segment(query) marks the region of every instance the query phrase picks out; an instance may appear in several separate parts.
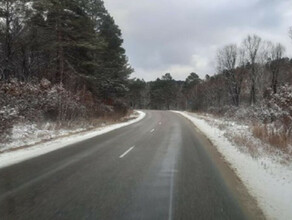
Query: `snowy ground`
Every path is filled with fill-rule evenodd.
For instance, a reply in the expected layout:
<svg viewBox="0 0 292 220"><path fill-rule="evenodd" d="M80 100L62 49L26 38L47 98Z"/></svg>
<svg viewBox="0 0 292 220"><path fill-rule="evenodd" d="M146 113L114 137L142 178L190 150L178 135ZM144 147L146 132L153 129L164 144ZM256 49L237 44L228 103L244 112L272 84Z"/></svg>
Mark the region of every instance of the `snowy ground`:
<svg viewBox="0 0 292 220"><path fill-rule="evenodd" d="M82 128L74 129L57 129L56 127L57 125L52 123L48 123L44 125L30 124L26 124L20 123L22 124L17 124L13 126L9 142L4 142L4 143L0 145L0 153L3 152L17 148L25 146L29 146L37 144L45 140L52 140L57 138L60 137L78 133L85 131L89 128L88 127L81 125Z"/></svg>
<svg viewBox="0 0 292 220"><path fill-rule="evenodd" d="M66 137L54 139L54 140L39 144L34 146L21 149L15 151L0 153L0 168L2 168L10 165L15 164L28 159L42 155L47 153L70 145L102 134L112 131L119 128L124 127L137 122L141 120L145 117L145 113L137 110L138 116L134 119L126 122L118 123L101 127L90 131L71 135ZM21 144L21 140L22 136L21 133L28 133L24 130L18 129L18 132L15 132L20 135L18 136L19 140L18 142L14 142L13 146L15 147L17 143ZM40 140L32 140L32 143L38 141ZM66 134L66 130L61 133Z"/></svg>
<svg viewBox="0 0 292 220"><path fill-rule="evenodd" d="M267 152L268 146L252 136L250 129L245 125L240 125L234 122L227 122L224 120L216 119L210 116L203 116L192 113L182 112L177 112L192 121L212 142L216 146L218 150L231 165L232 167L247 187L250 192L257 200L261 208L269 220L270 219L278 219L283 220L292 219L292 162L286 159L285 155L280 152ZM239 138L241 141L235 140ZM257 149L250 149L253 147Z"/></svg>

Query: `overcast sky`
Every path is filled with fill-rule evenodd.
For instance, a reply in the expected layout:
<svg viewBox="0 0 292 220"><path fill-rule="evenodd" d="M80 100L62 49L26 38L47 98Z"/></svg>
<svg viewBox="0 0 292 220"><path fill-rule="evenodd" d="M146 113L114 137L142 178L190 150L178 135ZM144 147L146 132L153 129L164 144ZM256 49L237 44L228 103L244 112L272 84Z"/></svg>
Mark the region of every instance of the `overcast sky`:
<svg viewBox="0 0 292 220"><path fill-rule="evenodd" d="M122 30L124 40L124 44L130 63L134 68L135 72L132 77L144 78L146 80L153 80L165 73L170 72L175 79L184 80L190 72L196 72L203 78L206 74L213 75L216 71L216 52L218 48L230 43L239 43L249 34L256 34L260 36L265 40L269 40L282 43L286 48L286 55L291 57L292 51L292 42L288 36L288 32L289 26L292 26L292 0L104 0L106 7Z"/></svg>

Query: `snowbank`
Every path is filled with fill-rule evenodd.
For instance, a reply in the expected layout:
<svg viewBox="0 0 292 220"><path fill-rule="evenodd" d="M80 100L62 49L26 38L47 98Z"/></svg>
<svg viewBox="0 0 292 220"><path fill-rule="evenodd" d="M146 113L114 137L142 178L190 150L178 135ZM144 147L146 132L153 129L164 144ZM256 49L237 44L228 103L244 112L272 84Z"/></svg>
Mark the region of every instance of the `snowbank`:
<svg viewBox="0 0 292 220"><path fill-rule="evenodd" d="M98 128L85 133L78 134L72 135L68 137L61 138L48 142L40 144L35 145L35 146L17 150L15 151L7 152L0 154L0 168L6 167L29 159L35 157L42 155L47 153L61 148L66 147L74 143L80 142L87 139L100 135L104 134L111 131L124 127L137 122L141 120L145 117L145 113L140 111L136 111L138 112L138 117L132 120L126 122L114 124Z"/></svg>
<svg viewBox="0 0 292 220"><path fill-rule="evenodd" d="M88 127L81 125L82 128L74 129L56 129L57 124L55 123L48 123L39 127L37 124L33 124L21 123L19 124L15 124L11 130L10 140L8 142L0 143L0 153L9 150L25 146L30 146L35 145L46 140L51 140L64 136L66 136L82 132L88 130Z"/></svg>
<svg viewBox="0 0 292 220"><path fill-rule="evenodd" d="M216 146L218 150L231 165L234 170L247 187L250 192L257 200L261 208L269 220L270 219L284 219L282 220L292 219L292 164L281 164L267 154L262 154L255 157L248 153L243 151L240 146L230 142L226 137L225 130L207 122L215 119L209 117L209 120L204 120L197 115L192 113L180 112L175 112L182 115L192 121L212 142ZM234 132L236 132L236 126L240 127L240 125L233 123L234 128ZM228 128L233 130L233 127Z"/></svg>

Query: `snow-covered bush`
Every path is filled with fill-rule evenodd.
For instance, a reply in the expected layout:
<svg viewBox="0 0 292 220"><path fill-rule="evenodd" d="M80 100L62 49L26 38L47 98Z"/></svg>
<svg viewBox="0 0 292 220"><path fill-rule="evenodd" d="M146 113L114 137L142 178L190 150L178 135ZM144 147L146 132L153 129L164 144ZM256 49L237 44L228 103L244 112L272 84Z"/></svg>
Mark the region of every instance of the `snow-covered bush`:
<svg viewBox="0 0 292 220"><path fill-rule="evenodd" d="M223 116L226 120L230 120L239 121L252 127L252 132L254 136L279 149L283 150L287 152L292 152L292 85L284 85L279 87L277 93L273 93L272 89L267 89L264 94L264 99L256 105L250 106L243 106L237 107L233 106L213 107L208 109L208 113L209 112L215 115Z"/></svg>
<svg viewBox="0 0 292 220"><path fill-rule="evenodd" d="M92 100L87 100L88 93L77 93L75 94L65 89L63 85L52 85L50 81L44 79L39 82L33 82L29 83L21 82L12 78L9 82L0 82L0 143L9 140L9 136L14 125L25 123L28 124L41 123L45 123L49 121L64 124L76 120L76 121L85 120L94 115L98 116L99 109L96 102Z"/></svg>
<svg viewBox="0 0 292 220"><path fill-rule="evenodd" d="M270 89L265 92L265 98L261 106L261 109L257 113L261 118L264 124L255 126L254 131L255 136L265 140L272 145L285 150L289 150L289 147L292 146L292 86L285 85L280 87L277 93L273 93Z"/></svg>
<svg viewBox="0 0 292 220"><path fill-rule="evenodd" d="M278 92L274 94L271 90L267 90L265 94L264 106L266 110L266 112L271 122L278 121L282 121L280 122L284 124L282 125L287 125L291 127L292 119L292 86L290 85L284 85L279 88Z"/></svg>
<svg viewBox="0 0 292 220"><path fill-rule="evenodd" d="M84 117L86 117L86 107L80 102L80 98L76 95L74 95L70 92L65 89L62 85L54 85L46 91L44 95L40 101L40 104L44 114L45 119L47 120L51 120L55 121L57 120L62 121L71 120L75 118Z"/></svg>

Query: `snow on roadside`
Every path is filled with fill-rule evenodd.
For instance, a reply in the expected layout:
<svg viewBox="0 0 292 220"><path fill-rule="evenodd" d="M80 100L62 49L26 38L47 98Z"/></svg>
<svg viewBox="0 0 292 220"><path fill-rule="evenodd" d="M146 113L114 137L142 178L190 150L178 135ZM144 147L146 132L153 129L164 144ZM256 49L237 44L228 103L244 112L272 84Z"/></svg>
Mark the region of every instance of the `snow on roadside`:
<svg viewBox="0 0 292 220"><path fill-rule="evenodd" d="M84 126L82 128L74 129L55 129L56 125L57 124L48 123L41 127L36 124L15 124L12 129L10 137L11 141L4 143L0 145L0 153L9 150L20 147L25 146L35 145L45 140L50 140L58 138L67 135L79 133L87 130L88 128Z"/></svg>
<svg viewBox="0 0 292 220"><path fill-rule="evenodd" d="M282 220L292 219L292 163L286 164L282 164L269 156L268 154L260 154L255 157L248 153L241 150L240 147L235 144L230 142L226 136L225 130L210 124L205 120L201 118L198 115L191 113L182 112L174 111L180 114L192 121L211 141L218 150L231 165L234 170L247 187L250 192L257 200L259 205L269 220L270 219L277 219ZM210 117L209 116L209 121L215 120Z"/></svg>
<svg viewBox="0 0 292 220"><path fill-rule="evenodd" d="M83 133L73 135L66 137L60 138L44 143L38 144L34 146L17 150L16 151L6 152L0 154L0 168L6 167L29 159L35 157L42 155L61 148L66 147L72 144L83 141L90 138L107 133L114 130L130 125L137 122L141 120L145 117L145 113L141 111L135 111L139 114L138 117L132 120L125 122L110 125L102 127Z"/></svg>

